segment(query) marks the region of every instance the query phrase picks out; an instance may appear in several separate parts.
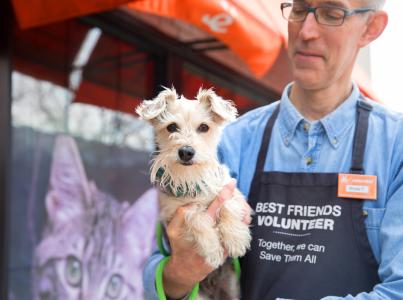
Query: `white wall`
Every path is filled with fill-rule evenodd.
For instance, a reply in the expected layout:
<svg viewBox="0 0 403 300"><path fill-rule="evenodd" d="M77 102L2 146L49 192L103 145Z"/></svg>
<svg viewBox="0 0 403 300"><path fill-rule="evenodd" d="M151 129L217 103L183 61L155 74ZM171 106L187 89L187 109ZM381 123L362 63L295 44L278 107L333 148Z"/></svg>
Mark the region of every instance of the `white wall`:
<svg viewBox="0 0 403 300"><path fill-rule="evenodd" d="M374 90L379 98L388 106L393 109L398 111L403 112L403 94L402 90L403 84L403 0L386 0L385 9L389 15L389 23L385 31L380 38L371 44L370 49L370 62L371 76Z"/></svg>

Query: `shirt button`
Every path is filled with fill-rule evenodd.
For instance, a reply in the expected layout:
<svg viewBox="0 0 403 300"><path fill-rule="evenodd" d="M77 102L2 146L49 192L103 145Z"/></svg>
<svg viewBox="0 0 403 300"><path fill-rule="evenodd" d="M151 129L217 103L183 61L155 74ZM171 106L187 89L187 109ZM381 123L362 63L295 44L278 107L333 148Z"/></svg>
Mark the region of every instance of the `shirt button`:
<svg viewBox="0 0 403 300"><path fill-rule="evenodd" d="M313 159L310 157L306 157L305 160L306 164L309 165L313 162Z"/></svg>
<svg viewBox="0 0 403 300"><path fill-rule="evenodd" d="M335 137L332 141L333 146L334 145L337 145L338 141Z"/></svg>
<svg viewBox="0 0 403 300"><path fill-rule="evenodd" d="M367 210L363 210L362 213L363 216L366 217L368 216L368 211Z"/></svg>
<svg viewBox="0 0 403 300"><path fill-rule="evenodd" d="M303 127L306 132L308 132L310 128L310 124L306 123L304 123Z"/></svg>

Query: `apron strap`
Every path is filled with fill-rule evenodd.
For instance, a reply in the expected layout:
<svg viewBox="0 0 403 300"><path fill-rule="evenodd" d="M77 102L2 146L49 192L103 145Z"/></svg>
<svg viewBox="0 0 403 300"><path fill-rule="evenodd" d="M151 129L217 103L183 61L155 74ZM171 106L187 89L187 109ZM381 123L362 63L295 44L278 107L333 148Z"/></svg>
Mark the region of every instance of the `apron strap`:
<svg viewBox="0 0 403 300"><path fill-rule="evenodd" d="M270 143L271 135L274 124L279 112L280 108L280 103L279 103L269 119L266 124L264 131L260 148L257 159L256 164L254 175L252 180L250 189L249 198L253 198L256 191L257 193L257 186L259 182L259 178L264 169L267 154Z"/></svg>
<svg viewBox="0 0 403 300"><path fill-rule="evenodd" d="M350 172L354 174L364 174L365 172L363 167L363 163L365 151L367 136L368 127L369 119L369 115L372 110L372 106L360 96L360 100L357 103L357 118L356 125L353 142L352 159L352 163Z"/></svg>
<svg viewBox="0 0 403 300"><path fill-rule="evenodd" d="M255 173L259 173L263 171L266 159L271 137L272 130L274 126L275 121L278 115L280 108L280 104L278 104L267 123L263 134L261 145L258 155L256 164Z"/></svg>

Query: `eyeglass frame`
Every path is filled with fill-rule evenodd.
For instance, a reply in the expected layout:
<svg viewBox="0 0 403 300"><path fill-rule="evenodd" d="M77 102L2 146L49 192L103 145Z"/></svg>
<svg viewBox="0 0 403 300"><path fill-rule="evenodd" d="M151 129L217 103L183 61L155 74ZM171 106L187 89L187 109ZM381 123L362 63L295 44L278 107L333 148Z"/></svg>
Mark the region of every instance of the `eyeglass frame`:
<svg viewBox="0 0 403 300"><path fill-rule="evenodd" d="M344 22L346 17L349 17L354 15L359 14L365 13L373 11L373 12L377 11L373 8L363 8L349 9L337 6L325 5L315 7L311 7L305 3L301 3L306 9L306 13L303 19L296 21L298 20L291 20L286 18L284 14L284 9L288 7L292 7L295 3L286 2L282 2L280 6L282 13L283 18L291 22L304 22L306 19L309 13L313 13L315 17L316 22L319 24L327 26L339 26L343 25ZM344 15L342 19L340 24L326 24L322 23L318 20L318 16L316 12L318 8L334 8L339 9L344 12Z"/></svg>

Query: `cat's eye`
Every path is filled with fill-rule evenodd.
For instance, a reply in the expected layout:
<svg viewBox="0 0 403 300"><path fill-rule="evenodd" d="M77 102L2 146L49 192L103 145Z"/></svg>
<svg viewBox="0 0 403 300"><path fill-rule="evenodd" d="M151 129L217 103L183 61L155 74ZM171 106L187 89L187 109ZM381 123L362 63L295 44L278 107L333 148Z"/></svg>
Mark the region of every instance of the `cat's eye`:
<svg viewBox="0 0 403 300"><path fill-rule="evenodd" d="M120 296L123 286L123 280L122 276L114 274L110 279L107 286L106 293L109 298L114 299Z"/></svg>
<svg viewBox="0 0 403 300"><path fill-rule="evenodd" d="M80 261L74 256L69 256L66 261L65 274L66 280L69 284L70 285L74 287L78 287L81 285L82 277L82 266Z"/></svg>
<svg viewBox="0 0 403 300"><path fill-rule="evenodd" d="M168 125L167 128L168 132L173 133L173 132L177 132L179 128L178 127L176 123L172 123Z"/></svg>
<svg viewBox="0 0 403 300"><path fill-rule="evenodd" d="M200 124L197 130L198 130L198 132L204 133L208 131L209 130L209 126L207 124L203 123L201 124Z"/></svg>

